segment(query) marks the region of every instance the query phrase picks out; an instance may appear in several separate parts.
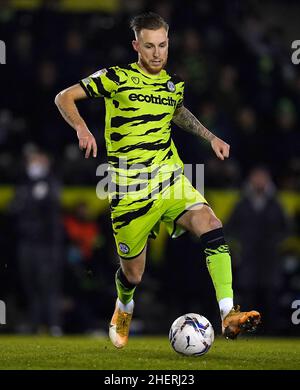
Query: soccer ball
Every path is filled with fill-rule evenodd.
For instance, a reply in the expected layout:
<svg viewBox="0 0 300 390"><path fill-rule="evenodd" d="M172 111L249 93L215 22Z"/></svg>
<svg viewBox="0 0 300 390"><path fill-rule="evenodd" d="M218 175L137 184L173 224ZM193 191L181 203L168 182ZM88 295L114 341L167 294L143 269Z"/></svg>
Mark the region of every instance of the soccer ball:
<svg viewBox="0 0 300 390"><path fill-rule="evenodd" d="M172 325L169 332L169 338L172 348L178 353L190 356L201 356L208 352L214 341L214 331L210 322L203 315L192 313L188 313L177 318Z"/></svg>

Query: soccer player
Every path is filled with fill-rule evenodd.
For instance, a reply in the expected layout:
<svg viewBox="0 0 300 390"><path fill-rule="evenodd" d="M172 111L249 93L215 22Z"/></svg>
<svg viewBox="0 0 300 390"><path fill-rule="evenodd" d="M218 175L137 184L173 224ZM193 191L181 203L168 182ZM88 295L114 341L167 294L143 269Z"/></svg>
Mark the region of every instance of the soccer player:
<svg viewBox="0 0 300 390"><path fill-rule="evenodd" d="M106 106L105 137L112 184L109 194L113 231L121 266L116 272L115 281L118 296L109 329L109 335L112 342L117 348L121 348L127 344L129 332L134 306L133 298L136 287L141 281L145 267L147 242L150 237L154 238L158 233L160 222L164 222L170 235L175 239L185 231L189 231L198 237L205 254L208 268L215 289L222 322L222 332L226 338L234 338L241 332L254 330L260 321L260 314L256 311L242 312L233 303L232 277L230 252L223 235L222 224L204 198L191 184L183 173L183 165L171 137L171 121L184 130L191 132L209 142L217 157L222 160L229 157L229 145L205 128L183 104L184 82L179 78L170 74L165 70L168 54L168 23L158 15L150 12L135 16L131 22L131 27L135 35L132 45L138 56L138 61L125 66L113 66L106 69L102 69L59 93L56 97L55 102L63 117L76 130L80 149L85 150L85 157L97 157L97 147L95 139L77 110L76 101L80 99L104 97Z"/></svg>

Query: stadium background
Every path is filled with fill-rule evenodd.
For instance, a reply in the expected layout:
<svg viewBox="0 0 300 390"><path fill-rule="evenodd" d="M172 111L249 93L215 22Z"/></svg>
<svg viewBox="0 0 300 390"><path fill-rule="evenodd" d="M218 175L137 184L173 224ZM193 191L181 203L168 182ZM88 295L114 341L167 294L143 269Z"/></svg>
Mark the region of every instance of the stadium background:
<svg viewBox="0 0 300 390"><path fill-rule="evenodd" d="M1 1L0 10L0 37L7 45L7 64L1 66L0 125L0 297L7 305L7 325L0 327L1 332L30 333L27 314L28 302L24 297L18 260L19 239L16 218L12 209L15 190L24 171L24 158L36 145L48 153L53 163L52 170L61 183L61 223L62 231L61 262L61 291L59 302L62 318L60 324L64 333L105 333L114 303L115 295L113 280L117 262L109 221L107 202L99 200L95 193L97 182L96 167L106 159L103 133L104 117L104 103L98 100L80 102L79 109L97 140L99 153L97 160L85 160L78 149L75 133L61 118L54 104L54 97L59 91L98 69L116 64L135 61L136 57L131 47L132 34L128 27L129 18L140 11L153 10L165 17L170 23L169 69L181 75L186 81L185 104L207 127L231 144L231 159L219 163L206 143L174 127L174 138L184 163L205 164L205 196L225 225L240 195L247 175L253 167L262 164L270 170L278 190L278 197L289 219L289 231L279 247L281 274L280 294L275 304L279 309L275 322L281 324L273 331L288 335L299 334L299 327L291 322L292 302L300 298L300 243L299 239L300 185L300 138L299 131L300 67L291 62L291 42L300 38L297 17L300 10L296 1L285 2L229 1L223 2L201 1L132 1L46 1ZM136 294L136 307L133 331L137 333L165 333L173 319L184 312L193 311L205 314L219 331L218 311L213 290L196 242L186 237L174 242L168 241L163 229L158 240L151 243L145 277ZM75 240L68 230L69 218L77 219L79 211L84 213L82 232ZM238 250L232 240L234 277L239 270ZM92 229L93 240L83 241L87 226ZM38 332L48 331L42 320ZM263 334L272 334L272 329L261 329Z"/></svg>

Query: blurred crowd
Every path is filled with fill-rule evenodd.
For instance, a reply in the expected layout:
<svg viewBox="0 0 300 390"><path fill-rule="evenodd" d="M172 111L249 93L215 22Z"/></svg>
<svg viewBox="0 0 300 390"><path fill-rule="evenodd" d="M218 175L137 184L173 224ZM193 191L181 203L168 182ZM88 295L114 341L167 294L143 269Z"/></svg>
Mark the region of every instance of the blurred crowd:
<svg viewBox="0 0 300 390"><path fill-rule="evenodd" d="M1 83L2 93L0 97L0 169L1 181L13 183L19 169L17 159L25 142L30 140L46 148L56 159L65 184L94 184L96 162L82 164L81 155L75 147L77 141L73 131L61 119L53 102L56 93L101 68L136 61L136 55L131 46L133 35L128 26L130 18L136 13L146 10L156 11L166 18L170 25L170 48L168 68L182 77L186 81L185 104L211 130L231 144L231 160L221 164L214 160L208 144L176 129L174 135L185 163L206 163L206 184L218 187L238 186L251 167L258 163L268 164L280 188L299 189L300 155L299 131L300 69L291 62L291 42L299 37L287 34L286 20L269 14L259 2L251 1L242 2L187 1L183 6L181 1L140 1L128 0L120 3L120 9L113 13L96 12L76 13L59 12L56 7L59 1L45 1L44 6L33 11L17 11L9 7L2 6L0 18L0 37L6 42L8 63L1 71L3 78ZM78 107L99 142L100 156L96 163L106 159L103 133L104 121L104 105L101 99L91 102L82 102ZM282 3L288 19L288 6L296 6L296 2Z"/></svg>
<svg viewBox="0 0 300 390"><path fill-rule="evenodd" d="M300 252L298 240L284 247L286 238L299 235L299 220L290 221L276 198L276 189L300 191L300 116L300 67L291 63L291 42L283 23L273 22L255 1L184 1L138 1L128 0L114 13L95 12L77 13L59 12L56 7L58 1L45 1L44 6L32 11L13 9L7 1L0 5L0 37L7 45L7 65L1 68L0 121L0 185L11 184L17 190L7 210L0 214L0 246L2 250L0 281L0 297L8 301L9 331L36 333L45 325L50 333L58 336L66 332L98 332L105 329L115 300L114 278L117 262L108 213L92 217L87 203L80 202L70 210L61 210L61 186L96 186L96 167L106 161L103 131L105 110L102 99L78 102L79 109L96 138L100 152L97 160L85 160L78 147L75 133L61 118L54 103L54 97L61 90L101 68L136 61L136 55L131 46L132 34L128 27L131 16L141 11L152 10L166 18L170 25L169 69L186 81L185 105L212 131L231 144L231 159L219 163L207 143L174 127L173 136L184 163L205 163L205 186L209 188L244 189L226 227L232 249L237 298L243 304L250 305L266 314L264 331L268 334L279 332L294 333L297 329L290 324L291 302L300 296ZM175 242L170 240L160 262L150 258L144 280L137 294L136 316L132 331L157 332L166 331L176 316L189 311L201 311L217 325L219 321L212 288L203 259L197 259L198 242L186 237ZM181 300L173 297L179 286L184 286Z"/></svg>

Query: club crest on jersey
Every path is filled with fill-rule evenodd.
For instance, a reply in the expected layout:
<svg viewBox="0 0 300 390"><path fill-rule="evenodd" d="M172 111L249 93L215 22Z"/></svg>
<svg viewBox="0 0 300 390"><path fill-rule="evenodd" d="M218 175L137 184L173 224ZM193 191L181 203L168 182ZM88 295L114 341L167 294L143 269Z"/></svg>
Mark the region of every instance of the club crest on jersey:
<svg viewBox="0 0 300 390"><path fill-rule="evenodd" d="M130 250L128 246L124 243L119 243L119 248L121 252L125 254L129 253Z"/></svg>
<svg viewBox="0 0 300 390"><path fill-rule="evenodd" d="M139 82L139 78L134 76L131 77L131 78L134 83L134 84L138 84Z"/></svg>
<svg viewBox="0 0 300 390"><path fill-rule="evenodd" d="M168 81L167 83L167 87L170 92L175 92L176 88L173 82L172 81Z"/></svg>

